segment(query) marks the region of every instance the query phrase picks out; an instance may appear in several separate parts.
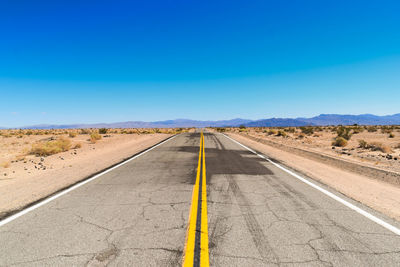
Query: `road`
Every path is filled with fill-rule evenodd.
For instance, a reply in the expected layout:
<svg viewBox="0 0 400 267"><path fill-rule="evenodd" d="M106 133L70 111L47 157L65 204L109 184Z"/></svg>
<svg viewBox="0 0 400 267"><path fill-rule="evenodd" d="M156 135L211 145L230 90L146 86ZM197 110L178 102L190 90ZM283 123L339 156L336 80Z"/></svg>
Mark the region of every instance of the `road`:
<svg viewBox="0 0 400 267"><path fill-rule="evenodd" d="M0 266L180 266L183 260L197 254L204 256L206 251L211 266L400 266L400 236L300 180L272 163L258 156L221 134L204 133L204 154L200 148L201 133L197 132L181 134L128 162L107 172L84 184L0 226ZM310 181L328 190L343 199L397 227L399 224L373 211L306 177ZM187 228L192 220L193 227L201 227L201 252L196 252L198 238L189 236L199 230Z"/></svg>

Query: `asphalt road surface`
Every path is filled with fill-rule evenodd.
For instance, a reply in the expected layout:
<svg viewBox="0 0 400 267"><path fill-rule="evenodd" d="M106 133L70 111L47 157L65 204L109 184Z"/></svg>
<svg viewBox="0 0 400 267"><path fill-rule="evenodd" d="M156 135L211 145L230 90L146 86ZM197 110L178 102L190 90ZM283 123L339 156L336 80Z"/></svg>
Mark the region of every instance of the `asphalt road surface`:
<svg viewBox="0 0 400 267"><path fill-rule="evenodd" d="M204 154L205 162L199 161L201 133L181 134L146 153L51 201L5 224L0 227L0 266L180 266L191 247L188 228L189 220L194 220L193 209L197 207L198 219L208 222L208 231L202 226L201 231L208 239L209 265L214 266L400 266L400 236L299 180L270 162L259 157L221 134L204 133ZM329 189L333 193L397 227L397 223ZM197 169L204 166L204 173ZM194 185L200 179L197 189ZM196 205L202 201L204 205Z"/></svg>

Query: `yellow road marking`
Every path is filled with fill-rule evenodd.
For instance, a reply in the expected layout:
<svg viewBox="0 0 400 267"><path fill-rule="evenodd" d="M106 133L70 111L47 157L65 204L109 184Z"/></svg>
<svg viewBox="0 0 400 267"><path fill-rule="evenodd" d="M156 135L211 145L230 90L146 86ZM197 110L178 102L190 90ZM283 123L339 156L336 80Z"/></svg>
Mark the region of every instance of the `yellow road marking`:
<svg viewBox="0 0 400 267"><path fill-rule="evenodd" d="M202 170L203 174L202 185L202 201L201 205L202 205L201 232L201 247L200 266L209 266L209 258L208 237L208 228L207 207L207 200L206 179L206 174L205 155L204 140L204 136L202 133L203 143L203 156L202 160L203 160Z"/></svg>
<svg viewBox="0 0 400 267"><path fill-rule="evenodd" d="M209 267L208 233L207 210L207 204L206 177L206 173L204 147L204 136L202 131L201 133L199 155L198 165L195 184L193 190L191 207L189 217L189 223L186 235L186 240L185 244L184 257L182 266L186 267L190 266L190 267L194 266L195 249L196 233L196 226L198 219L202 220L201 221L200 244L200 266ZM199 191L201 187L201 217L202 218L197 218L199 203ZM202 175L202 184L200 184L200 178Z"/></svg>

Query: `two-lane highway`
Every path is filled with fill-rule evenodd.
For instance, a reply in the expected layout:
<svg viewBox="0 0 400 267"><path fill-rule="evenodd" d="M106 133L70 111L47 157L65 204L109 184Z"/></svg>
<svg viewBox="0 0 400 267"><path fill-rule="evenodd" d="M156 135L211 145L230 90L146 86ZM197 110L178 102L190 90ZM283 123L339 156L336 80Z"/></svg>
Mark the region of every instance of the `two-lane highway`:
<svg viewBox="0 0 400 267"><path fill-rule="evenodd" d="M178 266L182 264L206 266L208 261L211 266L400 266L400 236L319 190L300 180L273 163L260 157L221 134L205 133L202 139L200 132L179 135L143 154L91 180L0 226L0 266L47 266ZM341 198L389 222L390 220L342 196L338 192L330 191ZM398 229L398 223L390 222L394 227Z"/></svg>

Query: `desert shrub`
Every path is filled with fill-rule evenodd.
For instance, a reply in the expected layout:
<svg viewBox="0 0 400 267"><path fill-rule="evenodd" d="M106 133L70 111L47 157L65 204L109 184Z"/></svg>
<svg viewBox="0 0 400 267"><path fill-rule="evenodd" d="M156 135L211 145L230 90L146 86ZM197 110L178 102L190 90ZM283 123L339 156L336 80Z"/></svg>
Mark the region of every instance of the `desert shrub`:
<svg viewBox="0 0 400 267"><path fill-rule="evenodd" d="M377 127L375 126L369 126L368 128L367 126L367 131L370 132L376 132L377 131Z"/></svg>
<svg viewBox="0 0 400 267"><path fill-rule="evenodd" d="M73 138L77 136L77 133L75 132L70 131L68 135L69 135L70 138Z"/></svg>
<svg viewBox="0 0 400 267"><path fill-rule="evenodd" d="M244 129L247 128L243 125L240 125L239 128L240 129Z"/></svg>
<svg viewBox="0 0 400 267"><path fill-rule="evenodd" d="M393 126L382 126L381 129L381 133L385 133L390 134L394 128Z"/></svg>
<svg viewBox="0 0 400 267"><path fill-rule="evenodd" d="M305 126L301 127L300 128L301 132L306 135L312 135L314 132L314 128L310 126L304 127Z"/></svg>
<svg viewBox="0 0 400 267"><path fill-rule="evenodd" d="M38 156L46 156L62 152L67 151L71 148L71 143L69 139L64 138L60 138L56 140L51 140L46 142L35 144L34 144L29 152L29 154L35 155Z"/></svg>
<svg viewBox="0 0 400 267"><path fill-rule="evenodd" d="M363 132L364 130L364 128L359 126L356 126L352 128L353 130L353 134L357 134Z"/></svg>
<svg viewBox="0 0 400 267"><path fill-rule="evenodd" d="M276 135L276 136L280 136L285 137L287 136L287 133L283 130L278 130L277 134Z"/></svg>
<svg viewBox="0 0 400 267"><path fill-rule="evenodd" d="M226 130L226 129L222 127L218 127L215 129L219 132L225 132Z"/></svg>
<svg viewBox="0 0 400 267"><path fill-rule="evenodd" d="M95 143L99 140L101 139L101 135L100 134L96 132L92 132L90 135L90 139L91 143Z"/></svg>
<svg viewBox="0 0 400 267"><path fill-rule="evenodd" d="M286 128L285 131L289 133L295 133L296 129L292 127L288 127L290 128Z"/></svg>
<svg viewBox="0 0 400 267"><path fill-rule="evenodd" d="M239 128L239 132L247 132L247 129L245 128Z"/></svg>
<svg viewBox="0 0 400 267"><path fill-rule="evenodd" d="M80 129L80 134L84 135L85 134L90 134L90 131L87 129Z"/></svg>
<svg viewBox="0 0 400 267"><path fill-rule="evenodd" d="M380 151L384 153L391 153L392 151L390 147L379 142L372 142L369 144L369 148L374 151Z"/></svg>
<svg viewBox="0 0 400 267"><path fill-rule="evenodd" d="M339 126L341 127L338 127L336 131L337 133L337 137L341 137L347 140L351 140L350 139L352 135L351 130L351 128L346 128L348 127Z"/></svg>
<svg viewBox="0 0 400 267"><path fill-rule="evenodd" d="M81 143L76 143L73 147L73 149L77 149L82 147Z"/></svg>
<svg viewBox="0 0 400 267"><path fill-rule="evenodd" d="M388 137L390 138L394 138L396 136L392 133L390 133Z"/></svg>
<svg viewBox="0 0 400 267"><path fill-rule="evenodd" d="M368 143L364 140L360 139L362 140L358 140L359 144L359 148L368 149L369 147Z"/></svg>
<svg viewBox="0 0 400 267"><path fill-rule="evenodd" d="M339 136L337 137L336 137L332 143L333 146L341 147L345 147L347 144L347 140L344 138Z"/></svg>
<svg viewBox="0 0 400 267"><path fill-rule="evenodd" d="M276 135L277 133L278 132L274 129L270 129L269 131L268 129L268 135Z"/></svg>
<svg viewBox="0 0 400 267"><path fill-rule="evenodd" d="M33 131L32 130L28 130L28 132L27 130L25 134L28 135L28 136L33 134Z"/></svg>
<svg viewBox="0 0 400 267"><path fill-rule="evenodd" d="M106 128L100 128L99 130L99 134L106 134L108 131L108 129Z"/></svg>

